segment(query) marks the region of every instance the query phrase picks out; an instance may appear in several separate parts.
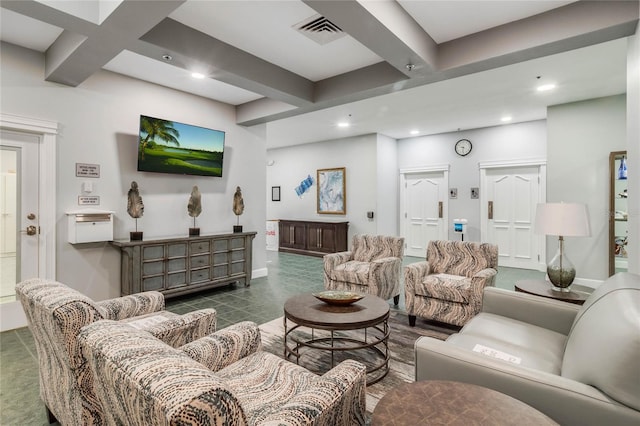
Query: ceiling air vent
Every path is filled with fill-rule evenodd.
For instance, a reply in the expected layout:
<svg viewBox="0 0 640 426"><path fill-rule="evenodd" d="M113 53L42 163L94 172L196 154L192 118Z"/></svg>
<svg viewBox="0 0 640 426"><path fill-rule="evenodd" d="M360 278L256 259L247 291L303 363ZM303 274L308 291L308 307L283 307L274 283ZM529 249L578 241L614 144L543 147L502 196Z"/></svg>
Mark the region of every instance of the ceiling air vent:
<svg viewBox="0 0 640 426"><path fill-rule="evenodd" d="M296 30L310 39L321 45L323 45L338 39L346 35L338 26L319 14L317 14L293 26Z"/></svg>

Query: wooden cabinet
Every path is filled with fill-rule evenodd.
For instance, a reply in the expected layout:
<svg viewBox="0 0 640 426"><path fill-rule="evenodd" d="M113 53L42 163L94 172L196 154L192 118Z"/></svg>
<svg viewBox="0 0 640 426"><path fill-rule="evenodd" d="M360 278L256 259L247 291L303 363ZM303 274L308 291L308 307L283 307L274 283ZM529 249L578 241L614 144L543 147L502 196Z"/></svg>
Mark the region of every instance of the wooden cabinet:
<svg viewBox="0 0 640 426"><path fill-rule="evenodd" d="M330 222L287 220L279 220L279 251L318 256L322 256L328 253L346 251L348 246L348 222Z"/></svg>
<svg viewBox="0 0 640 426"><path fill-rule="evenodd" d="M167 298L230 284L234 282L240 282L247 286L250 284L252 269L252 242L256 232L159 239L140 241L114 241L110 243L121 250L121 296L152 290L161 291Z"/></svg>

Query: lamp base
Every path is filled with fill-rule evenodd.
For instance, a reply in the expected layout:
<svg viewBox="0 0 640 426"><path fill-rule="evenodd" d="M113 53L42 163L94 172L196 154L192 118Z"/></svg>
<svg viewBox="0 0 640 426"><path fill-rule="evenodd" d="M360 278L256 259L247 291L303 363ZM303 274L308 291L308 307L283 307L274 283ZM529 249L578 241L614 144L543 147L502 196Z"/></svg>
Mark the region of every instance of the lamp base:
<svg viewBox="0 0 640 426"><path fill-rule="evenodd" d="M573 265L563 252L562 239L558 251L547 267L547 274L552 284L552 288L554 291L565 292L570 292L570 287L576 275L576 271Z"/></svg>

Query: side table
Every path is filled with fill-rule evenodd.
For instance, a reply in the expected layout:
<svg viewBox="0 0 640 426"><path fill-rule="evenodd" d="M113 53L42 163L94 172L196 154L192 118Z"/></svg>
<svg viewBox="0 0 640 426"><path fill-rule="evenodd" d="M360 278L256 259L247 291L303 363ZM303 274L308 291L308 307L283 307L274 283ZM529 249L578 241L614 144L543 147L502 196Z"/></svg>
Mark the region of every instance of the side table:
<svg viewBox="0 0 640 426"><path fill-rule="evenodd" d="M543 280L521 280L516 282L515 287L515 291L563 301L580 305L584 304L585 301L589 295L589 293L572 290L568 292L553 291L551 283Z"/></svg>
<svg viewBox="0 0 640 426"><path fill-rule="evenodd" d="M450 381L428 380L402 384L394 388L382 397L373 411L372 426L414 426L424 424L445 424L450 426L485 425L520 426L534 426L557 425L552 419L528 405L514 398L494 390L471 384Z"/></svg>

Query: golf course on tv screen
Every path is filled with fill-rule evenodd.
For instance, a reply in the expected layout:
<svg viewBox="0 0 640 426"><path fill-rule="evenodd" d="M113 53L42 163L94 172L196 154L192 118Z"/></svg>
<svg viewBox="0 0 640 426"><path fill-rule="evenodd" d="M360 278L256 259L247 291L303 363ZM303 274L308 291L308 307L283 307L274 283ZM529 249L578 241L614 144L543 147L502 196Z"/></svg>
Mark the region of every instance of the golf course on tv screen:
<svg viewBox="0 0 640 426"><path fill-rule="evenodd" d="M138 171L192 175L222 177L223 159L225 133L222 131L141 115L140 120L138 155Z"/></svg>

